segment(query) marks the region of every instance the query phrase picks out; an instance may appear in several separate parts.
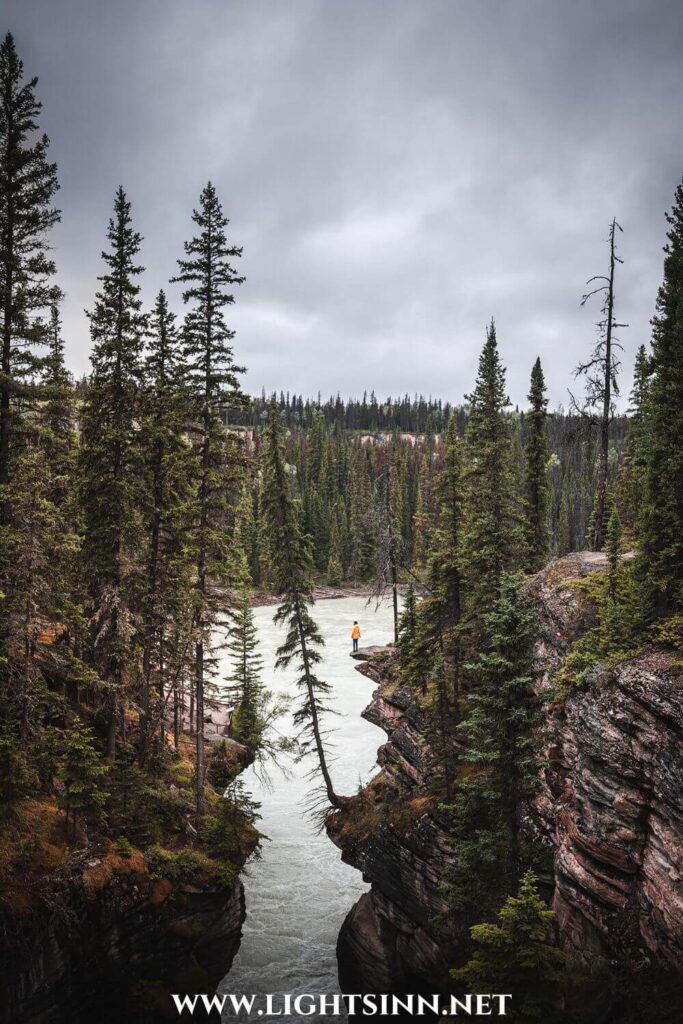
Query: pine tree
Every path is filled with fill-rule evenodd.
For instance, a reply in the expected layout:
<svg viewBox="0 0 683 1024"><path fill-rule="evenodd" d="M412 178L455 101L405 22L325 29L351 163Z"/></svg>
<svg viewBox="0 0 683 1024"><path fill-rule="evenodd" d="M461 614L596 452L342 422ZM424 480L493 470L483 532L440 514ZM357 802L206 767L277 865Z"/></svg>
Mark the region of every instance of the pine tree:
<svg viewBox="0 0 683 1024"><path fill-rule="evenodd" d="M524 451L525 471L525 517L527 557L526 568L528 572L538 571L546 562L549 544L547 515L548 503L548 489L546 473L548 450L545 429L547 414L547 402L544 377L540 359L538 357L532 369L530 390L528 396L531 409L527 417L529 425L527 439Z"/></svg>
<svg viewBox="0 0 683 1024"><path fill-rule="evenodd" d="M64 367L58 328L58 315L55 309L51 320L57 335L34 391L34 407L30 415L31 435L14 455L9 493L8 518L0 528L0 545L3 555L3 581L6 597L1 609L4 615L3 633L9 656L5 664L7 705L2 709L18 723L19 732L25 742L34 731L48 696L39 656L39 638L46 619L59 623L62 629L73 625L78 617L76 605L78 589L74 572L74 559L77 548L73 503L75 439L73 425L73 390L69 376Z"/></svg>
<svg viewBox="0 0 683 1024"><path fill-rule="evenodd" d="M451 971L451 977L469 992L491 992L508 993L512 996L507 1011L513 1020L551 1022L558 1003L558 986L563 976L564 955L552 942L554 915L539 896L535 874L530 870L525 873L516 896L509 896L498 914L498 924L477 924L470 929L476 949L469 961L461 968Z"/></svg>
<svg viewBox="0 0 683 1024"><path fill-rule="evenodd" d="M163 725L167 691L183 668L191 634L190 567L185 535L192 489L192 458L185 434L190 414L188 395L184 385L179 335L164 292L159 291L151 318L140 405L140 445L145 483L143 572L139 585L143 620L140 761L145 762L151 732ZM151 686L153 673L156 677L154 711L151 715Z"/></svg>
<svg viewBox="0 0 683 1024"><path fill-rule="evenodd" d="M468 635L473 642L480 635L482 618L496 599L502 573L516 567L521 543L520 530L515 508L511 461L511 446L509 428L504 412L509 403L506 393L504 368L500 362L495 327L492 321L480 359L474 391L468 398L470 410L465 440L464 501L462 547L462 568L467 596L466 615Z"/></svg>
<svg viewBox="0 0 683 1024"><path fill-rule="evenodd" d="M448 423L446 438L444 466L440 476L439 487L441 502L440 529L437 535L436 547L440 564L440 597L442 608L445 666L451 680L453 710L457 720L461 716L460 697L462 661L461 625L464 600L462 571L463 501L463 475L461 443L455 417L451 416Z"/></svg>
<svg viewBox="0 0 683 1024"><path fill-rule="evenodd" d="M42 364L34 348L48 343L48 314L58 295L51 279L56 269L49 253L48 232L60 219L59 211L51 205L58 188L56 165L47 160L49 141L46 135L39 135L37 119L42 106L35 96L36 78L26 80L12 35L8 32L0 46L0 316L2 320L2 357L0 379L0 519L10 496L2 493L11 478L11 465L22 430L22 409Z"/></svg>
<svg viewBox="0 0 683 1024"><path fill-rule="evenodd" d="M683 183L677 187L672 212L667 215L669 227L665 249L664 279L658 293L656 314L652 321L652 374L648 383L642 424L643 436L643 498L638 526L639 538L637 572L643 584L648 617L678 613L683 609L683 444L683 285Z"/></svg>
<svg viewBox="0 0 683 1024"><path fill-rule="evenodd" d="M621 523L616 503L613 503L612 510L607 524L606 541L606 547L608 558L608 594L609 600L614 606L617 602L621 539Z"/></svg>
<svg viewBox="0 0 683 1024"><path fill-rule="evenodd" d="M74 497L74 484L76 471L77 449L75 394L72 377L65 365L61 321L58 305L54 302L51 309L49 336L49 354L45 359L41 378L39 418L41 438L41 445L45 451L52 475L52 488L49 498L55 506L65 511L74 526L77 514Z"/></svg>
<svg viewBox="0 0 683 1024"><path fill-rule="evenodd" d="M302 692L302 700L294 714L294 723L300 726L303 752L307 753L313 745L329 803L335 807L341 804L332 784L321 721L328 709L324 699L332 688L315 674L315 667L323 660L319 650L325 643L309 611L312 604L312 555L310 538L302 533L300 502L292 498L284 454L284 444L279 413L273 401L271 406L263 453L263 514L267 525L273 590L282 600L275 617L275 622L286 624L287 630L284 642L278 649L276 667L287 667L294 663L298 671L297 685Z"/></svg>
<svg viewBox="0 0 683 1024"><path fill-rule="evenodd" d="M258 588L262 581L261 550L259 531L259 525L255 511L258 507L259 499L258 491L249 479L244 485L237 514L237 525L236 530L237 544L244 553L247 571L252 584Z"/></svg>
<svg viewBox="0 0 683 1024"><path fill-rule="evenodd" d="M225 429L220 415L223 410L240 403L239 374L243 371L234 364L231 342L234 336L225 319L225 309L235 302L231 288L244 282L229 262L241 256L241 248L228 244L226 232L228 223L213 185L209 182L201 193L199 208L191 216L200 232L184 245L186 258L178 260L179 272L174 280L184 284L183 301L193 306L186 316L184 328L184 356L187 367L187 382L197 410L196 442L198 486L193 537L196 555L195 624L196 631L194 688L196 704L196 802L198 815L205 813L204 691L206 675L216 669L209 654L218 608L224 603L223 590L230 574L228 527L235 493L238 461L237 441Z"/></svg>
<svg viewBox="0 0 683 1024"><path fill-rule="evenodd" d="M406 590L404 605L399 624L399 633L397 646L399 654L400 664L403 677L409 682L411 681L416 634L417 618L416 610L417 606L414 584L410 582Z"/></svg>
<svg viewBox="0 0 683 1024"><path fill-rule="evenodd" d="M140 538L141 470L137 421L140 410L141 358L147 321L141 310L138 279L143 268L136 263L142 237L132 227L130 204L122 187L115 194L114 214L109 223L107 237L111 248L101 254L107 268L89 318L93 349L91 357L92 369L82 415L81 476L81 501L84 521L83 570L89 582L93 656L106 689L108 728L107 757L115 759L117 722L132 671L133 601L132 557Z"/></svg>
<svg viewBox="0 0 683 1024"><path fill-rule="evenodd" d="M643 500L644 486L643 481L646 445L643 417L647 399L649 382L652 366L644 345L641 345L636 354L633 385L630 395L628 431L622 465L617 482L618 498L622 522L629 539L634 536L637 522Z"/></svg>
<svg viewBox="0 0 683 1024"><path fill-rule="evenodd" d="M27 727L33 683L24 675L27 670L33 678L32 651L35 614L45 595L32 595L31 588L40 562L43 567L50 554L41 546L51 538L46 531L45 495L37 487L46 483L50 472L35 442L35 416L42 362L39 352L49 339L48 314L60 295L52 280L56 268L50 256L49 233L61 215L51 204L58 187L55 165L47 161L48 137L38 134L38 116L42 107L35 96L36 78L27 80L12 37L8 32L0 46L0 550L0 660L0 674L4 677L5 691L19 702L2 708L13 732L19 720L22 731ZM32 478L34 462L41 480Z"/></svg>
<svg viewBox="0 0 683 1024"><path fill-rule="evenodd" d="M330 532L329 555L326 574L328 584L332 586L338 586L343 582L344 576L342 546L338 522L338 513L335 505L332 512Z"/></svg>
<svg viewBox="0 0 683 1024"><path fill-rule="evenodd" d="M540 702L534 691L535 663L534 648L538 633L536 615L521 592L520 581L516 575L503 574L496 599L483 621L482 644L475 660L466 667L478 684L468 696L468 715L462 726L469 744L462 760L471 770L462 777L451 808L452 838L459 855L449 874L450 895L453 908L467 916L473 911L490 910L497 900L514 889L525 858L521 831L523 806L538 778L534 731L540 722Z"/></svg>
<svg viewBox="0 0 683 1024"><path fill-rule="evenodd" d="M110 769L102 759L94 744L93 731L76 716L67 732L63 762L63 780L65 791L64 802L67 832L73 837L79 816L95 819L98 824L102 821L109 794L102 788Z"/></svg>
<svg viewBox="0 0 683 1024"><path fill-rule="evenodd" d="M265 693L262 681L263 660L258 652L258 638L253 613L246 594L240 605L231 612L231 625L228 631L227 650L233 666L233 671L229 678L228 696L235 704L232 720L232 737L254 750L260 746L263 723L262 717Z"/></svg>
<svg viewBox="0 0 683 1024"><path fill-rule="evenodd" d="M450 748L444 737L461 715L462 640L461 631L463 600L461 564L462 552L462 456L455 418L451 417L448 424L443 467L439 475L437 488L440 501L439 527L433 533L432 549L428 561L426 580L426 595L416 610L415 638L412 645L412 680L425 691L429 678L433 681L437 698L433 708L444 770L448 781L450 776ZM432 669L438 663L439 671Z"/></svg>

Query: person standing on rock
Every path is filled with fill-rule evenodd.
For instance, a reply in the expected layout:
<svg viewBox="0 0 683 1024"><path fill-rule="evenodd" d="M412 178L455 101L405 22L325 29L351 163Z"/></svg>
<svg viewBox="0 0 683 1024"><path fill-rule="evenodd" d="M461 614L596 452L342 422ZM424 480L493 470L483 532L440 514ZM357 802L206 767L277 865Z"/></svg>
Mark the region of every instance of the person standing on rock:
<svg viewBox="0 0 683 1024"><path fill-rule="evenodd" d="M358 646L361 635L361 631L357 621L354 621L353 627L351 635L352 640L353 644L353 651L354 653L358 651Z"/></svg>

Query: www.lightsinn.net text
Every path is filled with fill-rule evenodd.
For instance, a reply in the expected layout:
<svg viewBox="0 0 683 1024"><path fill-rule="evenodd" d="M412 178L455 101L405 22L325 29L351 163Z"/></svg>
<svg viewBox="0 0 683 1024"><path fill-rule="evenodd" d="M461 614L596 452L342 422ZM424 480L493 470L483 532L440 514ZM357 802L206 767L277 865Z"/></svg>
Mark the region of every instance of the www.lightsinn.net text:
<svg viewBox="0 0 683 1024"><path fill-rule="evenodd" d="M171 995L178 1013L185 1017L208 1014L212 1011L220 1013L231 1012L236 1016L244 1016L245 1020L273 1017L345 1017L352 1014L359 1016L401 1016L405 1014L432 1017L436 1014L442 1017L489 1016L509 1016L511 994L468 994L458 997L435 994L430 995L346 994L233 994L213 995L198 993L189 995Z"/></svg>

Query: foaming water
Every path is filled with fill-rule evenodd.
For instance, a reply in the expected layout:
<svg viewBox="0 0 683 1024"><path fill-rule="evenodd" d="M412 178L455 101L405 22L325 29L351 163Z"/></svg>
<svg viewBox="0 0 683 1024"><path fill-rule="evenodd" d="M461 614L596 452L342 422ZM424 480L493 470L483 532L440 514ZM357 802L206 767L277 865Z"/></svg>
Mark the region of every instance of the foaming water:
<svg viewBox="0 0 683 1024"><path fill-rule="evenodd" d="M272 789L264 787L250 768L243 777L248 788L261 805L259 827L271 840L263 843L262 857L250 865L245 881L247 915L241 945L231 970L218 988L220 994L337 993L336 936L352 904L368 889L359 872L342 863L339 852L324 833L318 832L306 809L316 782L307 777L312 763L290 764L291 773L287 778L276 772L271 775ZM363 645L387 643L393 636L391 604L365 606L363 597L319 601L313 612L326 643L319 675L333 687L330 702L337 714L329 719L333 752L332 774L337 793L350 795L374 772L377 748L385 740L382 732L359 716L369 701L374 684L353 669L350 634L354 618L361 624ZM297 697L293 671L274 671L275 653L283 632L272 623L274 608L265 607L254 609L268 688ZM222 1021L246 1021L247 1015L235 1016L226 1010ZM281 732L291 731L291 716L278 723ZM311 1021L311 1017L291 1015L285 1019L290 1022Z"/></svg>

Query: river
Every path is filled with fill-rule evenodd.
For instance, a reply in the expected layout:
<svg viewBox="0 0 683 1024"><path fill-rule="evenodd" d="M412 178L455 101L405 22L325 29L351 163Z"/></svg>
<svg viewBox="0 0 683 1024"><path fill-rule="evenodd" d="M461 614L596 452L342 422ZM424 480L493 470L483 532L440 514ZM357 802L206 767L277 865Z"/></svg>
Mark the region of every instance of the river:
<svg viewBox="0 0 683 1024"><path fill-rule="evenodd" d="M249 865L244 879L247 914L241 945L231 970L218 988L219 994L339 993L335 947L339 930L352 905L368 887L358 871L342 863L338 850L311 820L306 810L306 800L316 783L308 779L311 761L290 765L290 777L273 772L270 789L261 784L251 768L243 776L248 789L261 804L259 828L270 838L262 844L262 857ZM392 613L389 601L377 608L357 597L318 601L313 615L325 640L324 659L318 674L333 687L331 703L337 714L330 717L333 751L332 775L337 792L350 795L374 773L377 748L384 740L384 734L359 716L370 699L373 683L356 671L350 655L352 622L357 618L362 630L361 645L387 643L392 637ZM293 695L297 692L293 681L294 671L274 671L275 652L283 633L273 625L273 607L261 607L254 609L264 667L264 680L272 690ZM279 723L283 732L291 731L291 717ZM226 1012L222 1021L246 1020ZM288 1016L287 1021L311 1021L311 1017Z"/></svg>

